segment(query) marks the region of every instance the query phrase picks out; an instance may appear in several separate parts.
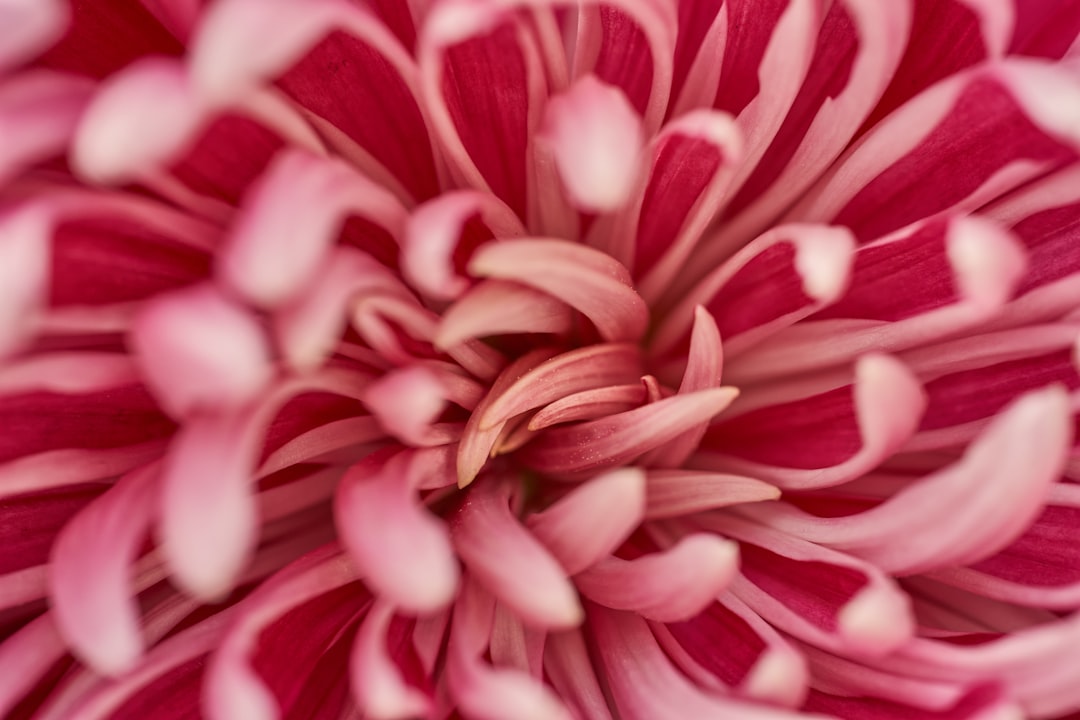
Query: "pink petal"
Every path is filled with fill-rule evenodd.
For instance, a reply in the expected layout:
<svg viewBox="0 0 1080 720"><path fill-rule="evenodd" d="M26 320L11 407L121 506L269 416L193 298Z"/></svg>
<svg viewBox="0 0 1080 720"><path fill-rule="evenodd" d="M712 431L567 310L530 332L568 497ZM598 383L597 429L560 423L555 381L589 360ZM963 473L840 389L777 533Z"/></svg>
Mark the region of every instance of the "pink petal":
<svg viewBox="0 0 1080 720"><path fill-rule="evenodd" d="M13 708L19 705L21 699L37 685L51 668L64 657L67 649L53 617L49 612L25 624L0 645L0 676L6 679L0 691L0 713L11 717Z"/></svg>
<svg viewBox="0 0 1080 720"><path fill-rule="evenodd" d="M372 221L398 238L405 222L405 210L392 195L341 161L323 159L298 151L290 151L277 156L265 174L247 196L240 216L219 259L218 273L225 282L249 301L264 307L276 307L292 299L311 283L327 256L347 215L355 213Z"/></svg>
<svg viewBox="0 0 1080 720"><path fill-rule="evenodd" d="M511 514L506 493L496 488L493 483L482 483L470 489L464 502L451 522L451 534L455 547L471 574L526 622L544 627L563 628L577 626L582 620L582 610L572 584L556 560Z"/></svg>
<svg viewBox="0 0 1080 720"><path fill-rule="evenodd" d="M688 718L731 718L741 720L778 720L797 716L784 710L763 705L750 704L703 691L679 672L665 655L643 619L631 613L613 611L602 608L590 608L589 625L598 651L599 663L605 674L612 699L620 717L630 720L684 720ZM814 715L798 715L798 717L821 717Z"/></svg>
<svg viewBox="0 0 1080 720"><path fill-rule="evenodd" d="M157 297L141 309L133 324L131 344L150 387L165 409L175 417L189 416L202 411L240 406L254 398L272 378L273 372L267 339L256 318L226 298L212 286L203 285Z"/></svg>
<svg viewBox="0 0 1080 720"><path fill-rule="evenodd" d="M596 603L615 609L631 611L646 618L666 622L685 620L697 614L718 596L731 581L738 569L738 546L734 543L703 533L684 537L667 550L627 560L613 556L595 563L575 576L575 583L583 594Z"/></svg>
<svg viewBox="0 0 1080 720"><path fill-rule="evenodd" d="M579 715L587 720L612 720L612 715L596 675L597 669L589 655L580 631L569 630L549 635L545 648L544 670L561 698L577 710Z"/></svg>
<svg viewBox="0 0 1080 720"><path fill-rule="evenodd" d="M307 370L318 368L335 349L346 329L348 305L354 296L366 293L408 294L393 272L364 253L348 247L334 247L326 260L320 282L276 314L273 320L273 330L284 358L296 369Z"/></svg>
<svg viewBox="0 0 1080 720"><path fill-rule="evenodd" d="M587 390L567 395L543 407L529 420L528 430L536 431L558 424L580 420L592 420L627 411L642 405L650 399L648 389L643 382L625 385L612 385L591 390Z"/></svg>
<svg viewBox="0 0 1080 720"><path fill-rule="evenodd" d="M436 344L441 347L451 347L467 340L504 334L525 333L542 333L567 334L574 328L574 314L570 307L555 297L516 282L496 280L481 281L454 303L443 315L440 321Z"/></svg>
<svg viewBox="0 0 1080 720"><path fill-rule="evenodd" d="M339 533L358 569L378 592L390 602L414 613L428 614L449 604L458 588L459 570L444 524L422 507L405 474L408 460L404 455L379 466L369 460L354 466L341 481L335 500L335 515Z"/></svg>
<svg viewBox="0 0 1080 720"><path fill-rule="evenodd" d="M498 398L522 376L554 355L556 350L536 349L522 356L509 365L495 380L488 393L474 410L466 424L459 446L456 465L460 487L465 487L473 481L487 460L506 422L496 423L488 428L481 428L481 417L485 415L491 404Z"/></svg>
<svg viewBox="0 0 1080 720"><path fill-rule="evenodd" d="M443 411L445 404L445 392L439 378L419 364L387 373L374 381L364 392L364 403L387 431L407 444L414 446L428 445L428 429Z"/></svg>
<svg viewBox="0 0 1080 720"><path fill-rule="evenodd" d="M229 589L253 552L257 540L258 520L250 486L253 476L261 437L248 411L235 411L228 414L201 417L188 421L171 443L162 471L161 518L158 530L165 557L177 580L185 589L201 598L216 599Z"/></svg>
<svg viewBox="0 0 1080 720"><path fill-rule="evenodd" d="M897 2L884 5L865 0L848 0L829 7L818 31L818 41L804 82L780 128L726 210L729 219L700 255L703 263L741 239L762 231L783 208L800 195L845 148L890 82L908 42L920 42L927 33L910 34L912 9L909 2ZM924 23L913 27L939 27ZM740 42L741 33L731 39Z"/></svg>
<svg viewBox="0 0 1080 720"><path fill-rule="evenodd" d="M621 88L636 110L642 115L647 136L659 127L667 105L671 90L677 21L673 8L635 0L617 0L607 3L587 6L581 9L578 22L577 53L583 58L581 72L592 72L604 82Z"/></svg>
<svg viewBox="0 0 1080 720"><path fill-rule="evenodd" d="M445 192L411 212L405 228L402 246L402 272L411 285L429 297L441 300L450 300L459 297L469 286L468 280L460 275L456 266L456 258L462 250L471 251L490 236L503 238L525 235L521 222L506 205L490 194L467 190ZM479 229L475 226L476 219L483 223Z"/></svg>
<svg viewBox="0 0 1080 720"><path fill-rule="evenodd" d="M794 402L774 405L733 417L710 427L697 454L691 461L693 467L749 475L784 488L807 488L837 485L855 478L879 464L909 439L917 427L925 405L925 397L918 383L904 365L886 355L865 355L856 363L854 383L850 390L842 388ZM787 439L782 446L763 442L763 437L776 438L779 434Z"/></svg>
<svg viewBox="0 0 1080 720"><path fill-rule="evenodd" d="M497 393L493 390L481 416L481 427L491 427L523 412L584 390L603 388L620 383L637 380L642 370L638 351L633 345L623 343L593 345L557 355L515 378L503 392Z"/></svg>
<svg viewBox="0 0 1080 720"><path fill-rule="evenodd" d="M22 73L0 84L0 125L7 140L0 154L0 181L7 181L26 168L59 155L66 147L75 130L78 120L94 89L92 84L82 78L76 78L44 71ZM40 3L44 8L49 3Z"/></svg>
<svg viewBox="0 0 1080 720"><path fill-rule="evenodd" d="M976 207L1043 173L1046 169L1074 158L1078 141L1076 108L1080 107L1080 87L1067 71L1034 61L1014 59L957 75L924 92L869 133L839 160L835 170L808 195L791 214L803 220L824 220L848 226L863 241L884 235L921 218L949 209L963 210ZM994 142L1001 137L1008 137L1010 142Z"/></svg>
<svg viewBox="0 0 1080 720"><path fill-rule="evenodd" d="M393 613L390 607L377 603L369 612L357 633L350 660L350 674L352 690L365 715L375 720L395 720L428 715L431 709L429 699L418 690L406 684L400 671L394 663L386 647L388 626Z"/></svg>
<svg viewBox="0 0 1080 720"><path fill-rule="evenodd" d="M1078 545L1070 539L1080 507L1080 497L1074 484L1058 483L1050 487L1046 505L1021 536L999 552L964 568L949 568L932 573L935 579L984 596L1016 604L1064 610L1070 610L1080 605L1080 563L1075 556Z"/></svg>
<svg viewBox="0 0 1080 720"><path fill-rule="evenodd" d="M651 519L677 517L717 508L778 499L781 491L773 485L748 477L687 470L649 470L646 475L646 493L647 501L645 517Z"/></svg>
<svg viewBox="0 0 1080 720"><path fill-rule="evenodd" d="M699 306L694 309L694 321L687 358L687 364L678 392L682 394L719 387L723 363L723 352L720 335L714 320L708 311ZM697 447L706 431L708 424L704 422L697 427L687 432L667 445L651 453L645 461L649 466L676 467L682 466Z"/></svg>
<svg viewBox="0 0 1080 720"><path fill-rule="evenodd" d="M238 718L279 718L277 701L251 664L257 652L259 638L264 630L289 611L356 580L356 574L345 557L331 548L323 548L294 563L280 573L272 582L263 584L246 602L242 612L236 614L226 632L216 637L214 651L207 666L203 700L204 713L212 720L234 720ZM282 669L295 678L295 667L282 664ZM350 612L355 615L355 605Z"/></svg>
<svg viewBox="0 0 1080 720"><path fill-rule="evenodd" d="M635 341L644 333L648 320L648 308L633 288L626 270L617 262L604 254L581 245L554 239L514 239L486 245L478 250L469 264L470 273L482 277L491 277L516 281L547 293L580 311L594 324L602 337L608 341Z"/></svg>
<svg viewBox="0 0 1080 720"><path fill-rule="evenodd" d="M585 76L574 83L568 91L549 100L546 107L541 138L552 146L556 166L572 201L581 210L594 213L609 212L619 208L627 202L635 184L644 139L639 116L621 91L590 76Z"/></svg>
<svg viewBox="0 0 1080 720"><path fill-rule="evenodd" d="M525 521L529 529L559 561L568 574L578 573L614 552L640 524L644 510L645 493L644 474L636 468L623 468L600 476L582 485L543 511L529 515Z"/></svg>
<svg viewBox="0 0 1080 720"><path fill-rule="evenodd" d="M658 641L677 666L700 684L726 691L733 690L741 696L791 707L800 707L805 698L810 674L803 653L736 597L725 592L718 601L707 606L699 615L681 622L652 627Z"/></svg>
<svg viewBox="0 0 1080 720"><path fill-rule="evenodd" d="M141 658L144 643L140 627L140 614L131 578L131 566L138 556L153 522L156 502L156 466L132 473L83 510L63 527L53 546L50 569L52 606L57 624L66 641L83 661L102 674L116 675L129 670Z"/></svg>
<svg viewBox="0 0 1080 720"><path fill-rule="evenodd" d="M52 224L41 208L29 207L22 210L0 216L0 356L4 356L19 348L31 333L41 308L46 303L49 284L50 246L48 240Z"/></svg>
<svg viewBox="0 0 1080 720"><path fill-rule="evenodd" d="M148 57L126 68L123 72L108 79L97 93L83 115L74 140L72 163L79 173L95 182L114 183L137 179L179 158L206 121L203 110L193 97L183 65L170 59Z"/></svg>
<svg viewBox="0 0 1080 720"><path fill-rule="evenodd" d="M636 205L630 211L634 224L625 231L628 241L634 241L633 268L640 292L648 301L654 301L675 282L678 272L694 251L703 233L716 216L742 157L742 135L732 119L725 114L699 109L669 122L651 143L652 163L649 176Z"/></svg>
<svg viewBox="0 0 1080 720"><path fill-rule="evenodd" d="M992 318L1008 303L1024 276L1027 263L1022 248L1013 236L978 218L955 218L923 222L860 248L855 255L848 292L834 304L814 314L808 320L761 344L742 358L732 360L728 371L736 378L755 381L787 370L792 354L801 358L800 366L810 369L843 362L864 352L868 345L889 353L944 337ZM834 341L826 343L820 339L826 334Z"/></svg>
<svg viewBox="0 0 1080 720"><path fill-rule="evenodd" d="M527 158L529 143L538 121L535 110L544 92L544 80L535 46L515 31L514 24L493 8L466 0L455 0L434 5L420 33L417 51L423 100L432 124L457 177L478 190L491 190L521 218L528 217Z"/></svg>
<svg viewBox="0 0 1080 720"><path fill-rule="evenodd" d="M844 228L807 225L791 225L774 228L748 245L710 274L688 293L669 315L670 321L661 328L652 342L652 352L658 354L672 351L690 330L691 309L700 304L711 313L725 342L725 353L732 358L748 347L810 315L840 298L848 284L855 248L851 234Z"/></svg>
<svg viewBox="0 0 1080 720"><path fill-rule="evenodd" d="M12 68L30 59L62 36L69 18L69 14L66 4L57 0L3 0L0 4L0 63L0 69L5 70Z"/></svg>
<svg viewBox="0 0 1080 720"><path fill-rule="evenodd" d="M768 521L770 525L812 541L827 544L868 560L892 574L909 574L971 562L993 554L1010 543L1033 521L1042 507L1047 486L1056 480L1063 468L1071 439L1070 415L1063 391L1053 388L1027 395L1002 412L956 464L912 484L877 507L860 514L830 520L807 518L806 525L785 523L780 517ZM774 509L750 508L749 513L771 515Z"/></svg>
<svg viewBox="0 0 1080 720"><path fill-rule="evenodd" d="M912 638L915 628L908 596L886 575L874 566L841 553L775 530L729 516L711 515L698 520L700 524L740 541L741 575L732 585L732 593L776 628L825 649L842 654L853 653L862 656L883 656L902 646Z"/></svg>
<svg viewBox="0 0 1080 720"><path fill-rule="evenodd" d="M737 389L724 387L675 396L615 415L567 427L548 430L529 446L522 456L531 468L547 473L576 473L621 465L672 440L696 425L707 421L728 406L737 395Z"/></svg>

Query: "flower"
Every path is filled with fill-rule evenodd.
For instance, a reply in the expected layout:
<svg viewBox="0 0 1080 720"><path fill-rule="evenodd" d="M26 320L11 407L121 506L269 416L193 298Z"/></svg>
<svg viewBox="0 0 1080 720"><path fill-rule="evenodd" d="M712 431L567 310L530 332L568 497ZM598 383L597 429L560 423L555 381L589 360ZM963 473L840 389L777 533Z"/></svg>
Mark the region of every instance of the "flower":
<svg viewBox="0 0 1080 720"><path fill-rule="evenodd" d="M0 667L0 715L11 718L625 718L1053 718L1080 711L1080 486L1074 445L1080 293L1080 9L1068 0L368 0L0 0Z"/></svg>

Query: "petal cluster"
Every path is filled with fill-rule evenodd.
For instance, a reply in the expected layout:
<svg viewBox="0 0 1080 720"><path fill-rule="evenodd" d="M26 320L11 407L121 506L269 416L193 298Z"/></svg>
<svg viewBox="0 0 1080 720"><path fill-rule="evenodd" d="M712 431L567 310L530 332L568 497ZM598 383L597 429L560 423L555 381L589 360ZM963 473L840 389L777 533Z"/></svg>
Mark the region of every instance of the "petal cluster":
<svg viewBox="0 0 1080 720"><path fill-rule="evenodd" d="M206 717L210 720L847 718L1061 718L1080 711L1080 466L1074 438L1080 393L1080 9L1066 0L0 0L0 717L44 720Z"/></svg>

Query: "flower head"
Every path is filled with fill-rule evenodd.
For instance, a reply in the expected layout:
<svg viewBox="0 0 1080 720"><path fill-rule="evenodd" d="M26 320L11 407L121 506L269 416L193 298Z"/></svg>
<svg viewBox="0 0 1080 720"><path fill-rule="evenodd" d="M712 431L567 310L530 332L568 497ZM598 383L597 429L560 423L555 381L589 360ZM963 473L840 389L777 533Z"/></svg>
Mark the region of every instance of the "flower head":
<svg viewBox="0 0 1080 720"><path fill-rule="evenodd" d="M1066 0L154 0L0 0L0 686L0 715L15 718L540 718L1058 717L1080 710L1080 490L1074 443L1080 298L1080 12Z"/></svg>

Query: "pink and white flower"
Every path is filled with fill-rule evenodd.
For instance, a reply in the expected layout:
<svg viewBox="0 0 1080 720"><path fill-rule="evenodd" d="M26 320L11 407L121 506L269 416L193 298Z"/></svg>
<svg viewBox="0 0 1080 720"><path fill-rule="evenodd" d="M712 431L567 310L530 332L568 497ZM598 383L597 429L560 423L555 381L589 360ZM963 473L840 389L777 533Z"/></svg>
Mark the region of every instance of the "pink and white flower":
<svg viewBox="0 0 1080 720"><path fill-rule="evenodd" d="M206 717L214 720L408 718L685 720L689 718L1056 718L1080 711L1080 470L1073 432L1080 403L1080 3L1057 0L0 0L0 717L47 720Z"/></svg>

